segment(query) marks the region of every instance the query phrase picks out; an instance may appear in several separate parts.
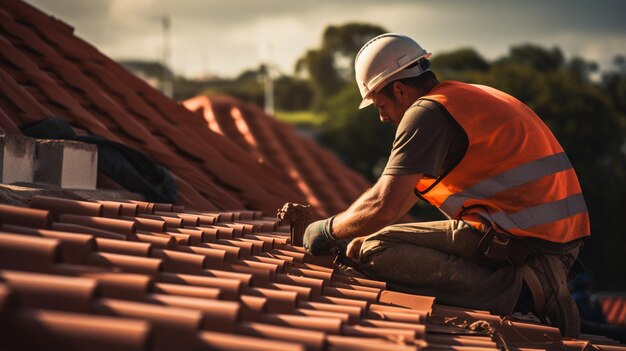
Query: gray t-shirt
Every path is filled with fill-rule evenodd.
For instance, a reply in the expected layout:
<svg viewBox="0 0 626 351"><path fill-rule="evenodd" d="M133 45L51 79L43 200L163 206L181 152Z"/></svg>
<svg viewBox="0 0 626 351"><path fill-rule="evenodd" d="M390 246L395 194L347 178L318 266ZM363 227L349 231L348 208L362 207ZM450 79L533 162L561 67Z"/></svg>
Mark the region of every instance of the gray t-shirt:
<svg viewBox="0 0 626 351"><path fill-rule="evenodd" d="M418 99L405 113L397 129L390 156L382 175L399 175L423 173L426 177L437 178L449 172L463 157L469 144L467 135L460 125L453 118L442 105L430 100L422 100Z"/></svg>

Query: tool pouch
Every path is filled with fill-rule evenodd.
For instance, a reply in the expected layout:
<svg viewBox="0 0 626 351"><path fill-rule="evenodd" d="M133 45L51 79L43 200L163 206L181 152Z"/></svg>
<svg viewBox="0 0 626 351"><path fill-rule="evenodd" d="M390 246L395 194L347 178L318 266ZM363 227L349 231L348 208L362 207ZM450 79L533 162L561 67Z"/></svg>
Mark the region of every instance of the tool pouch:
<svg viewBox="0 0 626 351"><path fill-rule="evenodd" d="M509 258L510 258L511 249L513 242L513 240L511 236L497 232L490 227L483 235L476 247L474 255L475 261L488 267L492 268L496 268L503 265L507 265L512 263Z"/></svg>
<svg viewBox="0 0 626 351"><path fill-rule="evenodd" d="M490 227L477 244L475 255L479 257L479 262L486 262L489 267L497 267L506 264L516 267L522 266L526 261L529 256L530 252L523 241L508 234L501 233L497 232Z"/></svg>
<svg viewBox="0 0 626 351"><path fill-rule="evenodd" d="M509 255L512 243L512 239L508 236L504 234L499 233L490 228L485 235L489 235L484 253L485 257L492 260L499 261L509 261Z"/></svg>

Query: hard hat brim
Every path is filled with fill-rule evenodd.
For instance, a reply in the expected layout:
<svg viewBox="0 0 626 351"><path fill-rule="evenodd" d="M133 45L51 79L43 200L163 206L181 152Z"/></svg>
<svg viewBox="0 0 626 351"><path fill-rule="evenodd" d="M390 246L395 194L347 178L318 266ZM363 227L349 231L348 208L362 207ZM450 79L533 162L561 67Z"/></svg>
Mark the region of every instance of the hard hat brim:
<svg viewBox="0 0 626 351"><path fill-rule="evenodd" d="M365 97L361 102L358 107L358 109L362 109L369 106L373 104L373 100L369 97Z"/></svg>

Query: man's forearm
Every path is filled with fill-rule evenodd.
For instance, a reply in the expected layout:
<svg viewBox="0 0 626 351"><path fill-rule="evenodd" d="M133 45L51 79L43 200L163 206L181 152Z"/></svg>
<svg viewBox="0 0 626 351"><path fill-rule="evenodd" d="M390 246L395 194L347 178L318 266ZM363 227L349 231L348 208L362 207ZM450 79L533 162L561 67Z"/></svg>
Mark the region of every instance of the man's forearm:
<svg viewBox="0 0 626 351"><path fill-rule="evenodd" d="M376 201L376 196L370 193L371 189L364 194L349 208L335 217L333 224L333 235L338 239L348 239L369 234L383 228L387 223L389 219L386 218L381 214L382 210L381 202Z"/></svg>
<svg viewBox="0 0 626 351"><path fill-rule="evenodd" d="M336 216L332 225L333 235L336 239L348 239L371 234L394 222L398 218L405 214L415 201L412 190L419 179L422 175L408 175L406 176L397 176L383 177L371 188L360 197L345 211Z"/></svg>
<svg viewBox="0 0 626 351"><path fill-rule="evenodd" d="M383 175L373 187L369 189L360 197L345 211L333 217L314 222L307 226L303 239L305 249L315 255L328 254L332 245L336 240L347 239L371 234L381 229L396 219L399 211L405 211L409 208L409 204L415 201L408 201L412 197L412 193L422 174L409 174L407 175Z"/></svg>

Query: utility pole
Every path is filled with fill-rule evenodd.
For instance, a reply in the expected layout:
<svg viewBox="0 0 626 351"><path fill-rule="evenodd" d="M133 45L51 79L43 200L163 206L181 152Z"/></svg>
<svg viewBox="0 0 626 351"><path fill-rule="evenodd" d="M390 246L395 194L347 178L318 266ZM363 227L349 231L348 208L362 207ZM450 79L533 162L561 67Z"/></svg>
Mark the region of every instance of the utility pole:
<svg viewBox="0 0 626 351"><path fill-rule="evenodd" d="M266 114L270 115L274 115L274 87L272 73L272 68L269 64L265 65L264 76L263 81L264 79L264 90L265 104L264 109Z"/></svg>
<svg viewBox="0 0 626 351"><path fill-rule="evenodd" d="M164 15L161 22L162 26L163 39L162 54L162 74L161 89L163 94L169 97L173 97L173 67L171 67L171 35L170 31L171 27L171 23L169 15Z"/></svg>
<svg viewBox="0 0 626 351"><path fill-rule="evenodd" d="M275 111L274 108L274 91L273 74L274 69L273 65L271 61L272 53L272 48L271 43L268 47L268 56L267 63L263 65L264 69L263 70L264 94L265 105L264 108L266 114L273 116Z"/></svg>

